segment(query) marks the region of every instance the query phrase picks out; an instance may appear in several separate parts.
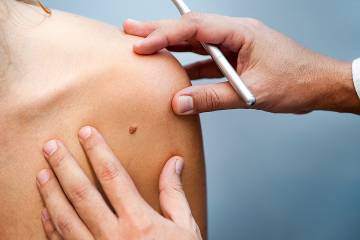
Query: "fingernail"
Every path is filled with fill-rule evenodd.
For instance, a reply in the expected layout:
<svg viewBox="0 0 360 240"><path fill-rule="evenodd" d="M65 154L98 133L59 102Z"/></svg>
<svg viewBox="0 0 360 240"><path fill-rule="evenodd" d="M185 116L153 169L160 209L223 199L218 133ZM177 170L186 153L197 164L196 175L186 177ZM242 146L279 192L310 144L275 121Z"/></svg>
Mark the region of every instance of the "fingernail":
<svg viewBox="0 0 360 240"><path fill-rule="evenodd" d="M144 42L144 40L140 40L135 43L134 44L134 48L137 48L142 46Z"/></svg>
<svg viewBox="0 0 360 240"><path fill-rule="evenodd" d="M184 114L189 114L193 112L194 106L194 102L192 97L190 96L181 96L179 97L178 98L179 109L179 113Z"/></svg>
<svg viewBox="0 0 360 240"><path fill-rule="evenodd" d="M47 210L48 209L43 209L41 213L42 219L44 222L49 221L50 217L49 218L49 214Z"/></svg>
<svg viewBox="0 0 360 240"><path fill-rule="evenodd" d="M81 128L81 130L79 132L79 137L84 140L85 140L91 136L92 130L90 126L88 126Z"/></svg>
<svg viewBox="0 0 360 240"><path fill-rule="evenodd" d="M56 151L58 148L57 141L55 140L51 140L49 141L45 144L43 149L46 155L49 156L53 155Z"/></svg>
<svg viewBox="0 0 360 240"><path fill-rule="evenodd" d="M130 18L125 21L132 24L136 24L140 23L140 21L133 19Z"/></svg>
<svg viewBox="0 0 360 240"><path fill-rule="evenodd" d="M175 163L175 170L176 174L180 176L183 170L184 165L184 161L181 159L177 159Z"/></svg>
<svg viewBox="0 0 360 240"><path fill-rule="evenodd" d="M50 175L49 170L45 169L44 169L40 171L37 176L37 180L40 185L42 185L49 181Z"/></svg>

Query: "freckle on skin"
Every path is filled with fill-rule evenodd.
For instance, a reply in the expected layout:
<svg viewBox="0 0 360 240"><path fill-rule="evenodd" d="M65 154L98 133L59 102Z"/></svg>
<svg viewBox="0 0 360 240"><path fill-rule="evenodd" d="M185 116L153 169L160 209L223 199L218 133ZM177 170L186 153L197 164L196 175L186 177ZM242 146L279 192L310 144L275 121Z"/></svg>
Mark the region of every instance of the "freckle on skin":
<svg viewBox="0 0 360 240"><path fill-rule="evenodd" d="M131 135L135 134L137 130L137 126L130 126L129 128L129 132Z"/></svg>

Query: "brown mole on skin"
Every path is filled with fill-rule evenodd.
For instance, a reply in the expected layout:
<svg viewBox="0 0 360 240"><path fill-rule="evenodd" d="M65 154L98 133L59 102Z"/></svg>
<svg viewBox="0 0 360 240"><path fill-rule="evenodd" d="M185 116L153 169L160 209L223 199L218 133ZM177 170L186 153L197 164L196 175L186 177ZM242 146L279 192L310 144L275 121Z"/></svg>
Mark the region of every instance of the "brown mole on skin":
<svg viewBox="0 0 360 240"><path fill-rule="evenodd" d="M137 130L137 126L130 126L129 128L129 132L131 135L135 134Z"/></svg>

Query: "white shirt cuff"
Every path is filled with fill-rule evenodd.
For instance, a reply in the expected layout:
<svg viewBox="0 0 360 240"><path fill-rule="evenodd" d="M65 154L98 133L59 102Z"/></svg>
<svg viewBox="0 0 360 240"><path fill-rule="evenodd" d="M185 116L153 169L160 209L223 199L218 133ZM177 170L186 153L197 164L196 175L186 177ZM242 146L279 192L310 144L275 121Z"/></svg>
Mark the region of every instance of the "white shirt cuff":
<svg viewBox="0 0 360 240"><path fill-rule="evenodd" d="M355 89L359 98L360 98L360 58L359 58L355 60L354 59L352 66L353 81L354 83Z"/></svg>

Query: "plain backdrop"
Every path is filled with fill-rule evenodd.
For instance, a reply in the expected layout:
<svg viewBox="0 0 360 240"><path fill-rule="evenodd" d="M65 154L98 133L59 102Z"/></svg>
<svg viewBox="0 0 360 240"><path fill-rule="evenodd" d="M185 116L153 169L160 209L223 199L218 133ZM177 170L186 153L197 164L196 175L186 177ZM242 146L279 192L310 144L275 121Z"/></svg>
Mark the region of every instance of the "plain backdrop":
<svg viewBox="0 0 360 240"><path fill-rule="evenodd" d="M267 240L277 239L296 240L314 239L319 240L360 240L360 117L349 114L318 112L303 116L277 115L255 111L234 110L201 115L206 156L208 184L209 234L210 239L234 239ZM289 35L305 46L325 54L344 60L351 60L360 56L360 0L354 0L216 0L186 0L193 10L235 16L246 16L258 18L272 27ZM178 13L169 0L138 1L110 0L61 0L47 0L50 7L72 12L121 26L123 20L130 17L141 20L148 20L178 17ZM177 54L182 63L188 63L200 58L189 54Z"/></svg>

